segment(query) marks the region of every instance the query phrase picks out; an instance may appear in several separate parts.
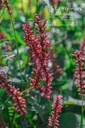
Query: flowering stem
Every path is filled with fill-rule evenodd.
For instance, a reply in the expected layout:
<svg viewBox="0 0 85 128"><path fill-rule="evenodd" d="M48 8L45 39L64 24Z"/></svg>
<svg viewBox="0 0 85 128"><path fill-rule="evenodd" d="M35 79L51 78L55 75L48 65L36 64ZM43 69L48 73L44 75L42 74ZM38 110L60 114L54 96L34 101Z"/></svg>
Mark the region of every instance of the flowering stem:
<svg viewBox="0 0 85 128"><path fill-rule="evenodd" d="M60 102L60 101L62 97L63 96L56 96L55 98L54 96L54 101L52 105L50 106L52 106L52 110L51 115L48 120L49 122L48 121L48 126L52 127L53 128L58 128L59 124L58 118L60 113L61 113L62 106Z"/></svg>
<svg viewBox="0 0 85 128"><path fill-rule="evenodd" d="M83 122L84 112L84 108L83 104L85 93L85 77L84 64L83 60L84 60L82 53L82 51L78 51L74 52L74 55L76 59L74 60L77 62L76 67L75 76L76 80L75 80L77 83L76 87L78 87L78 92L82 97L82 106L81 117L80 128L83 128Z"/></svg>
<svg viewBox="0 0 85 128"><path fill-rule="evenodd" d="M28 91L34 89L32 87L30 88L28 88L23 91L22 90L22 94L28 92Z"/></svg>
<svg viewBox="0 0 85 128"><path fill-rule="evenodd" d="M0 64L1 66L2 64L2 50L1 49L2 49L0 45Z"/></svg>
<svg viewBox="0 0 85 128"><path fill-rule="evenodd" d="M15 121L16 117L16 112L14 115L12 126L12 128L14 128Z"/></svg>
<svg viewBox="0 0 85 128"><path fill-rule="evenodd" d="M20 71L21 82L21 84L23 79L22 76L22 71L20 63L20 58L18 45L16 34L14 26L14 24L12 16L10 16L11 20L11 22L14 34L15 38L15 42L17 51L18 63L19 63Z"/></svg>
<svg viewBox="0 0 85 128"><path fill-rule="evenodd" d="M84 113L83 102L83 96L82 99L82 109L81 107L82 111L81 109L82 112L81 117L80 128L83 128L83 117Z"/></svg>

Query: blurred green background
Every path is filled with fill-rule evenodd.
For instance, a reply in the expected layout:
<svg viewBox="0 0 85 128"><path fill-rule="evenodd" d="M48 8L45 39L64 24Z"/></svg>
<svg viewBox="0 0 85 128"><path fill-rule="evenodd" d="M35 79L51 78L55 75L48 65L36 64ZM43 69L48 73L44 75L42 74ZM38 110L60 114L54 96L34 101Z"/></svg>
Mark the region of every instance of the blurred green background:
<svg viewBox="0 0 85 128"><path fill-rule="evenodd" d="M54 95L60 95L64 96L62 101L63 107L61 115L59 119L59 128L78 128L80 127L81 105L81 99L77 92L77 90L75 84L73 75L75 70L75 64L73 56L74 51L79 49L81 40L82 38L85 34L85 4L84 0L63 0L59 1L55 0L56 3L54 5L54 0L9 0L9 4L12 4L11 10L12 12L12 17L8 14L5 7L4 6L0 12L0 32L4 33L6 37L6 39L0 39L0 65L3 66L3 70L9 75L9 81L14 83L12 84L17 87L15 88L20 88L21 92L26 91L26 93L23 93L27 101L27 109L28 113L26 117L22 117L18 114L17 114L12 106L12 102L11 98L8 98L3 89L0 89L0 104L2 113L1 115L8 128L47 128L48 120L51 110L51 106L53 99ZM52 68L51 67L51 72L54 72L54 78L52 84L53 89L52 90L51 98L49 101L46 99L41 97L40 95L40 91L32 90L30 90L29 82L30 82L28 78L32 75L31 73L32 69L31 62L30 64L29 50L27 50L26 44L24 41L24 32L22 26L23 24L27 22L31 24L34 34L37 35L34 26L33 22L29 19L34 19L34 14L40 14L42 18L42 20L46 19L47 21L46 27L46 31L48 34L48 39L50 42L50 46L53 51L53 54L56 65L57 64L61 67L62 71L63 72L59 74L53 62L52 58L50 58L49 64ZM6 51L7 46L7 42L12 51ZM50 54L50 49L49 52ZM85 128L85 123L84 126Z"/></svg>

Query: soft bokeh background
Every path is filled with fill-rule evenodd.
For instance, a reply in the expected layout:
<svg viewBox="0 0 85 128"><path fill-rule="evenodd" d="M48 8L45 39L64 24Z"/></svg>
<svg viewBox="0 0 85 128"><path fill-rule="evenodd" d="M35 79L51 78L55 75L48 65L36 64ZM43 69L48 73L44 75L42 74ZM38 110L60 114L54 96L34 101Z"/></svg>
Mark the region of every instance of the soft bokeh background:
<svg viewBox="0 0 85 128"><path fill-rule="evenodd" d="M60 121L59 125L60 124L59 128L79 128L81 112L81 100L79 96L78 95L77 90L75 86L73 74L74 74L75 67L75 63L73 59L73 53L74 51L79 49L80 43L82 38L85 34L85 5L84 0L63 0L59 1L55 0L19 0L9 0L9 4L12 4L12 19L11 19L9 14L7 13L5 8L2 8L2 11L0 11L0 32L4 33L6 37L6 39L1 39L0 42L0 65L3 66L3 70L9 75L9 81L13 82L13 86L14 85L22 91L26 91L26 93L24 93L24 97L26 98L27 102L27 109L28 113L26 117L26 118L21 117L19 114L17 114L12 106L12 103L11 98L8 98L3 89L0 89L0 104L2 113L1 116L2 116L4 121L9 128L47 128L48 120L49 114L50 116L52 100L54 95L63 95L63 99L62 101L63 107L61 115L59 119ZM46 31L48 34L48 39L50 42L50 47L53 51L53 55L54 57L55 63L58 63L62 69L62 75L61 73L59 74L56 70L55 66L51 58L50 59L49 64L52 68L51 67L51 72L54 72L54 78L52 84L53 90L52 88L52 93L51 98L49 101L46 99L41 97L39 91L33 90L30 89L29 84L30 81L28 79L31 75L32 67L30 62L29 53L26 47L26 43L24 41L24 32L22 26L24 23L29 22L31 25L35 35L36 35L36 33L33 22L29 20L34 18L34 14L40 14L42 18L47 20ZM9 53L6 49L7 47L7 42L9 46L11 50ZM16 35L16 37L13 30L12 23L14 23L14 27ZM19 52L17 55L17 48ZM49 52L50 54L50 49Z"/></svg>

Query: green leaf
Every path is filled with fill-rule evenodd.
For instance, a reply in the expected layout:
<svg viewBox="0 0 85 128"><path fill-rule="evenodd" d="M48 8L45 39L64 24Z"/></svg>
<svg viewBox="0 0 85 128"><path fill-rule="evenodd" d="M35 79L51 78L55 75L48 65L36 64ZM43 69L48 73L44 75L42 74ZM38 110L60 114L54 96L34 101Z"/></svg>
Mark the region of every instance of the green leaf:
<svg viewBox="0 0 85 128"><path fill-rule="evenodd" d="M43 113L42 115L42 110L38 104L35 104L33 105L36 110L38 113L40 117L44 124Z"/></svg>
<svg viewBox="0 0 85 128"><path fill-rule="evenodd" d="M77 114L69 112L62 114L61 115L59 119L59 125L60 123L59 128L80 128L80 120L81 116ZM84 121L84 126L85 124L85 119ZM83 126L83 128L84 128L84 127Z"/></svg>
<svg viewBox="0 0 85 128"><path fill-rule="evenodd" d="M5 9L3 6L2 11L0 12L0 19L3 16ZM0 20L1 20L1 19Z"/></svg>
<svg viewBox="0 0 85 128"><path fill-rule="evenodd" d="M16 30L16 36L19 43L25 46L26 42L25 44L24 39Z"/></svg>

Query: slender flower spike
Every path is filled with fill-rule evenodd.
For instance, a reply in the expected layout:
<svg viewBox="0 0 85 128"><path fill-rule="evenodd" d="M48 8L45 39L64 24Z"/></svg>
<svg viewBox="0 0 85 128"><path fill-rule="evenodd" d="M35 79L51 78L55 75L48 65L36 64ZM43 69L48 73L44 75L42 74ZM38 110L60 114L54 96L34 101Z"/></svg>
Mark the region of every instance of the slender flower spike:
<svg viewBox="0 0 85 128"><path fill-rule="evenodd" d="M24 26L23 24L23 28L25 32L24 41L27 42L27 46L31 47L30 48L31 62L32 62L33 70L32 72L34 76L34 78L30 78L31 82L31 84L30 85L34 88L38 89L39 85L38 87L40 80L40 75L39 70L41 66L40 58L41 56L41 50L38 39L34 38L36 37L34 36L29 24L27 22Z"/></svg>
<svg viewBox="0 0 85 128"><path fill-rule="evenodd" d="M0 88L3 88L9 97L13 97L12 98L14 102L13 106L14 106L16 111L20 113L21 115L25 115L26 113L26 102L24 98L23 100L22 93L18 90L20 89L16 89L13 85L12 87L12 84L9 84L7 77L3 72L0 72Z"/></svg>
<svg viewBox="0 0 85 128"><path fill-rule="evenodd" d="M77 62L74 76L75 77L76 87L78 88L78 92L81 96L85 96L85 72L83 67L84 65L83 59L84 60L82 53L82 51L75 51L74 54L76 64Z"/></svg>
<svg viewBox="0 0 85 128"><path fill-rule="evenodd" d="M50 97L51 89L51 87L52 89L51 84L53 77L52 78L53 74L48 72L50 71L50 68L48 66L49 55L47 51L48 51L48 47L50 43L47 40L47 35L49 34L45 33L46 24L46 20L42 21L41 22L41 18L40 15L35 14L35 22L33 22L37 25L35 26L38 36L38 38L35 37L32 30L31 29L30 25L27 22L24 26L23 24L23 28L25 32L24 41L27 42L27 46L31 47L30 48L31 60L33 68L33 71L34 77L29 80L31 80L31 84L30 85L34 88L38 89L40 88L42 92L41 95L42 96L47 98L48 100ZM41 85L41 87L39 84L41 80L44 82L44 86Z"/></svg>
<svg viewBox="0 0 85 128"><path fill-rule="evenodd" d="M61 113L62 106L60 100L61 102L62 96L56 96L55 98L54 96L54 101L52 105L52 111L51 115L48 120L49 121L48 126L52 127L53 128L58 128L59 124L58 118L60 113Z"/></svg>

